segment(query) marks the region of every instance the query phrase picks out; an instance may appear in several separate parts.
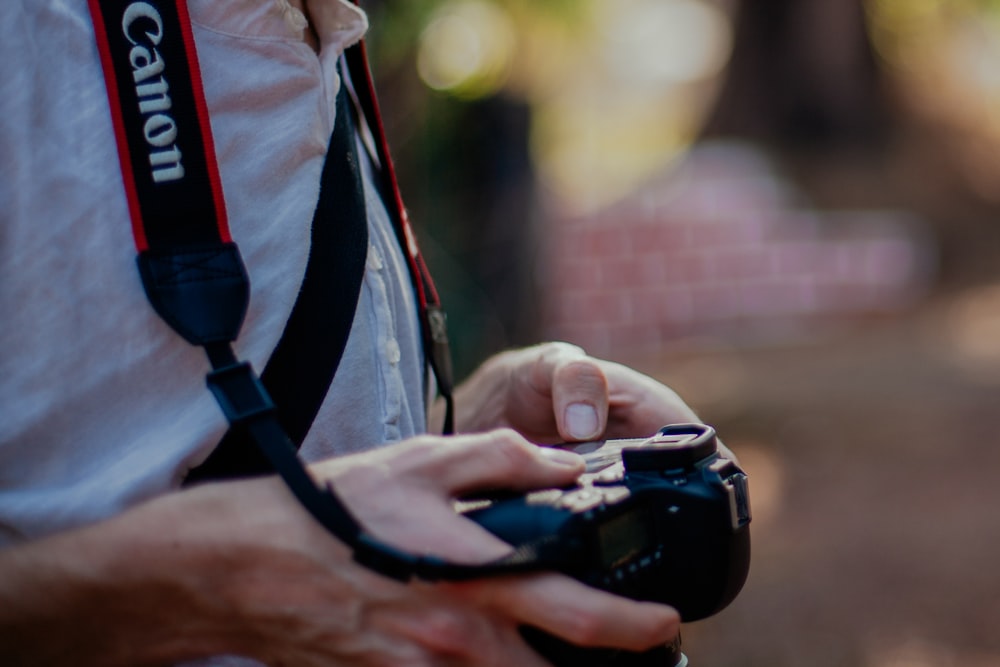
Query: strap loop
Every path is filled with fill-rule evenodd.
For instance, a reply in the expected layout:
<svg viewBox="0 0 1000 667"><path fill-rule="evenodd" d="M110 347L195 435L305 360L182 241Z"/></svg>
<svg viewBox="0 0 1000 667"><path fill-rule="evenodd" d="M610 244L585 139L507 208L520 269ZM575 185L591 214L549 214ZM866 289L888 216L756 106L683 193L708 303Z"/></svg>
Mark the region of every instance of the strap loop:
<svg viewBox="0 0 1000 667"><path fill-rule="evenodd" d="M262 415L273 415L275 406L260 380L247 362L242 362L218 369L209 373L206 379L209 388L230 424L237 425Z"/></svg>
<svg viewBox="0 0 1000 667"><path fill-rule="evenodd" d="M188 247L147 250L137 255L137 265L147 297L155 310L170 326L188 342L197 346L234 341L239 333L249 302L249 280L237 246L232 242L205 247Z"/></svg>

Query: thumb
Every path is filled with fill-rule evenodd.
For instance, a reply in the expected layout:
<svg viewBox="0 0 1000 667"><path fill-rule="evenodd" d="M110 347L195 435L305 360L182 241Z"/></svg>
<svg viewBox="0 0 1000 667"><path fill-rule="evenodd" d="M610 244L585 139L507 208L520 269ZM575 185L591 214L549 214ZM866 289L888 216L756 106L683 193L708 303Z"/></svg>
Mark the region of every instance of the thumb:
<svg viewBox="0 0 1000 667"><path fill-rule="evenodd" d="M609 404L608 381L597 360L587 356L581 348L566 344L558 344L541 356L540 361L544 368L542 375L547 375L551 386L552 404L558 432L562 438L573 441L588 440L600 437L606 429Z"/></svg>

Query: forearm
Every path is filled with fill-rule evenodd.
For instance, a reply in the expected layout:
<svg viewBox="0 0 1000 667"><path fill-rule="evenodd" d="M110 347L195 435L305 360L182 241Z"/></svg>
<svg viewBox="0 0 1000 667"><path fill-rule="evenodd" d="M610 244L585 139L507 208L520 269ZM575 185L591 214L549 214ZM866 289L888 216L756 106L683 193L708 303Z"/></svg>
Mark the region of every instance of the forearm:
<svg viewBox="0 0 1000 667"><path fill-rule="evenodd" d="M225 580L226 554L213 552L197 526L221 525L212 516L218 506L210 491L197 490L154 501L110 521L0 551L0 662L6 665L46 665L59 664L123 666L160 665L203 656L243 651L245 640L233 628L220 586Z"/></svg>

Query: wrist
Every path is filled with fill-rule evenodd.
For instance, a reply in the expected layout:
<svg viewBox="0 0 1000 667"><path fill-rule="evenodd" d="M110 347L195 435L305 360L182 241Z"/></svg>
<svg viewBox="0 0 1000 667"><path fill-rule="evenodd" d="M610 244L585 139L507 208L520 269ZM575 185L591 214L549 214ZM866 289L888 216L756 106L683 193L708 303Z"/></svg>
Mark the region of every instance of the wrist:
<svg viewBox="0 0 1000 667"><path fill-rule="evenodd" d="M159 665L227 653L246 654L250 640L232 612L232 566L241 556L225 545L225 533L232 531L232 515L227 520L223 497L207 487L164 496L107 521L0 551L0 650L0 654L18 656L14 664L63 664L124 666Z"/></svg>

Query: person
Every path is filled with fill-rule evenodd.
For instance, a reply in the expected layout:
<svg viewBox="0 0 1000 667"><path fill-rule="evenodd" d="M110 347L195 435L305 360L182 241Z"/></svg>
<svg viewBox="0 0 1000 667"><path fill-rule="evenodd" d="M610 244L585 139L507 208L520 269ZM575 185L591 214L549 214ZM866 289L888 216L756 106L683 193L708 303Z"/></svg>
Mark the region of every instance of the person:
<svg viewBox="0 0 1000 667"><path fill-rule="evenodd" d="M128 210L88 0L0 3L0 310L0 629L0 662L6 665L270 664L275 665L545 665L517 633L520 625L534 625L576 644L641 650L672 640L680 620L670 607L618 598L552 572L449 583L395 582L352 562L350 551L313 520L276 476L180 486L189 471L204 460L226 430L226 422L204 385L205 356L170 330L154 313L136 279ZM672 390L631 368L591 357L570 344L550 343L501 353L485 361L456 391L455 436L428 436L427 378L412 285L374 178L381 167L359 131L370 242L358 305L341 364L300 452L315 480L331 485L369 532L398 548L460 562L481 562L506 554L510 547L454 513L452 499L478 489L527 490L568 484L583 471L580 457L539 443L650 434L665 423L698 419ZM188 0L231 231L241 245L254 292L237 346L240 356L261 368L287 321L309 252L309 233L343 74L339 58L368 28L365 12L346 0Z"/></svg>

